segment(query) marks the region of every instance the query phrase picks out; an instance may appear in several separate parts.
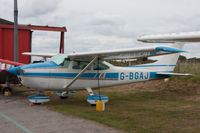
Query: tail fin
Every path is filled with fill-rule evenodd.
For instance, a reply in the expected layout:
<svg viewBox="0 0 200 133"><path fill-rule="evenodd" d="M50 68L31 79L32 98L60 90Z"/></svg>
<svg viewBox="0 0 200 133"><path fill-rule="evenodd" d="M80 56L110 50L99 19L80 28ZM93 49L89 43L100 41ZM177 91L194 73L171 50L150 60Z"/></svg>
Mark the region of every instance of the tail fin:
<svg viewBox="0 0 200 133"><path fill-rule="evenodd" d="M200 33L199 31L197 32L188 32L178 33L166 34L152 35L142 36L137 38L138 41L141 41L147 43L175 43L171 46L180 49L184 48L183 47L183 44L180 43L193 42L200 42ZM177 62L178 58L180 54L181 53L176 53L178 54L165 55L156 62L155 63L147 64L145 65L155 66L151 68L154 70L165 71L173 71Z"/></svg>
<svg viewBox="0 0 200 133"><path fill-rule="evenodd" d="M143 65L144 67L146 66L150 66L153 70L160 71L168 71L172 72L174 69L178 60L180 53L175 53L177 54L164 55L159 58L156 62L148 64ZM183 43L177 43L170 45L175 48L182 49L184 45Z"/></svg>

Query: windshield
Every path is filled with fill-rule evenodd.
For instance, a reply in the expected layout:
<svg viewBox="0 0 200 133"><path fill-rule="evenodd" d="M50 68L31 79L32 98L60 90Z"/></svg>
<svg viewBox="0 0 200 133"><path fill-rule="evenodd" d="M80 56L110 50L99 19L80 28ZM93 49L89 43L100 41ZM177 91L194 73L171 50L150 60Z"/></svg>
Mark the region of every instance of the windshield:
<svg viewBox="0 0 200 133"><path fill-rule="evenodd" d="M47 61L52 62L53 62L57 64L57 65L61 65L64 61L66 57L67 59L67 55L63 54L59 54L59 55L54 56Z"/></svg>

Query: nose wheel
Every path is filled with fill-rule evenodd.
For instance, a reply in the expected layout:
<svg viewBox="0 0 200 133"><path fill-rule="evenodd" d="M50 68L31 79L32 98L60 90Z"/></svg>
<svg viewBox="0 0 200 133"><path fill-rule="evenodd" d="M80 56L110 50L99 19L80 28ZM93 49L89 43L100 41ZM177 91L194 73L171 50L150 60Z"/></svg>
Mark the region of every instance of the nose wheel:
<svg viewBox="0 0 200 133"><path fill-rule="evenodd" d="M1 85L0 88L0 92L2 92L3 87Z"/></svg>

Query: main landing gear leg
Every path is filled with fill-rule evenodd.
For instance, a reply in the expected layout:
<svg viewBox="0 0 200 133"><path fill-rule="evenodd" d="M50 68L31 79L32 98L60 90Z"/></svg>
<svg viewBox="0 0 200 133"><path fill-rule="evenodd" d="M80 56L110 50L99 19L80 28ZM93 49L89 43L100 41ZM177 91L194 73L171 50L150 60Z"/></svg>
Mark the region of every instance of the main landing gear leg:
<svg viewBox="0 0 200 133"><path fill-rule="evenodd" d="M60 96L60 99L67 99L68 97L68 93L65 91L63 91Z"/></svg>
<svg viewBox="0 0 200 133"><path fill-rule="evenodd" d="M86 88L86 89L91 97L92 94L93 96L94 94L91 88Z"/></svg>
<svg viewBox="0 0 200 133"><path fill-rule="evenodd" d="M88 92L90 96L94 95L94 94L91 88L86 88L86 89ZM90 103L91 106L96 106L96 103L92 103L88 101L89 99L86 100Z"/></svg>
<svg viewBox="0 0 200 133"><path fill-rule="evenodd" d="M91 88L86 88L86 89L88 92L90 96L87 98L87 102L92 106L96 106L96 103L100 101L106 103L108 102L108 96L102 95L95 95L92 90Z"/></svg>

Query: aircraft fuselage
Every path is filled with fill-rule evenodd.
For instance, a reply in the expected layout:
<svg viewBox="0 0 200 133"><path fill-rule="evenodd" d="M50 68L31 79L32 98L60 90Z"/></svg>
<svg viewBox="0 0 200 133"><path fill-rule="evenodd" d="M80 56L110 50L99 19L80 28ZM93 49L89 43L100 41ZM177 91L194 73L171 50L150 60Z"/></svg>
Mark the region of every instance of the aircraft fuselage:
<svg viewBox="0 0 200 133"><path fill-rule="evenodd" d="M157 76L155 70L146 69L142 67L119 67L111 65L110 66L107 62L106 64L109 68L105 70L95 70L94 71L93 66L82 74L79 79L70 86L70 90L77 90L89 88L98 88L98 86L103 87L131 83L136 82L147 81L153 79L162 78L166 78L170 76ZM73 64L71 60L67 68L55 64L51 62L32 64L27 65L18 67L17 70L18 68L17 74L23 85L32 88L43 90L63 90L75 77L82 70L76 69L75 70ZM18 72L20 71L18 70L22 71L24 72Z"/></svg>

